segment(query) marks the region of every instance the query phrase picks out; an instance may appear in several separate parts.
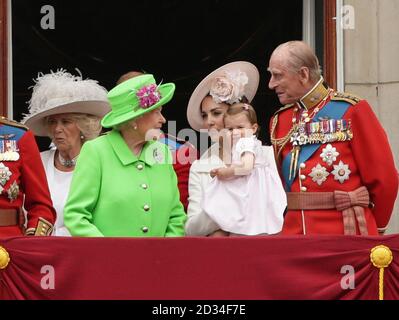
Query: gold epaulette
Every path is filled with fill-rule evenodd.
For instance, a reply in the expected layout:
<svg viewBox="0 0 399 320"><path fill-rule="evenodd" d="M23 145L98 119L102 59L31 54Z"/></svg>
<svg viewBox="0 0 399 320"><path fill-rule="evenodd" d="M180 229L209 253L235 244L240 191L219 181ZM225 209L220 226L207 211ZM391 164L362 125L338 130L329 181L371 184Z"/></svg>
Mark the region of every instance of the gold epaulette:
<svg viewBox="0 0 399 320"><path fill-rule="evenodd" d="M354 105L358 103L362 100L361 98L355 95L349 93L343 92L335 92L332 97L331 100L345 101L351 104L352 105Z"/></svg>
<svg viewBox="0 0 399 320"><path fill-rule="evenodd" d="M29 130L29 128L28 127L24 125L19 122L12 120L9 119L5 117L1 116L0 119L0 123L3 124L15 127L21 128L25 130Z"/></svg>
<svg viewBox="0 0 399 320"><path fill-rule="evenodd" d="M273 115L274 116L281 112L290 108L296 105L294 104L290 104L286 105L277 110Z"/></svg>

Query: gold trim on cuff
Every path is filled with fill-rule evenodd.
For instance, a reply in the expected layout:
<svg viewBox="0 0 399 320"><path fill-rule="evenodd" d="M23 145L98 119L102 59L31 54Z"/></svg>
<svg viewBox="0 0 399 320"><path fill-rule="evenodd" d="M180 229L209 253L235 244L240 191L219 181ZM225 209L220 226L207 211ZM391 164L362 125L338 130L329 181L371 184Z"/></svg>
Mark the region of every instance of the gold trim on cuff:
<svg viewBox="0 0 399 320"><path fill-rule="evenodd" d="M53 225L48 221L43 218L40 217L34 234L36 236L50 236L53 230Z"/></svg>
<svg viewBox="0 0 399 320"><path fill-rule="evenodd" d="M36 228L30 228L25 231L25 235L30 236L49 236L52 234L53 228L53 224L52 224L48 221L45 219L40 217L38 220L38 222Z"/></svg>

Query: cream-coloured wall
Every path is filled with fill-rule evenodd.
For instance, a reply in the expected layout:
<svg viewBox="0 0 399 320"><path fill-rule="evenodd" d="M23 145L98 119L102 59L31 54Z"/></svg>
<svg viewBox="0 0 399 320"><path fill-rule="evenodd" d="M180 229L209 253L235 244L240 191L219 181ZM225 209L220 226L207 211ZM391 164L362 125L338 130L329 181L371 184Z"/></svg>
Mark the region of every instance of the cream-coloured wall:
<svg viewBox="0 0 399 320"><path fill-rule="evenodd" d="M399 168L399 30L399 0L345 0L343 4L352 6L354 10L354 29L344 29L344 63L345 91L350 92L367 99L370 103L386 131L392 148L397 168ZM387 234L392 233L399 233L399 198L398 196ZM345 19L351 18L345 15ZM346 26L352 26L347 22Z"/></svg>

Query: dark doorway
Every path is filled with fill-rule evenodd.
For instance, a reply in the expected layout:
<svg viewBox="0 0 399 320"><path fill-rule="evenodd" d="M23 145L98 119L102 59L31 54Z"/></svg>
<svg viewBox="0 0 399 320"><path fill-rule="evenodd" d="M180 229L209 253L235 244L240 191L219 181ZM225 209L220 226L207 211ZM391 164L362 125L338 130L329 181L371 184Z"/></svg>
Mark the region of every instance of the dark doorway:
<svg viewBox="0 0 399 320"><path fill-rule="evenodd" d="M272 51L278 44L290 40L302 39L302 0L289 0L267 2L267 9L264 9L265 4L258 0L207 0L195 1L173 0L133 1L112 1L102 2L90 0L81 1L49 0L12 0L13 79L14 119L20 120L27 111L27 105L31 92L29 88L39 72L47 73L51 70L62 68L76 74L75 68L79 69L84 78L95 79L110 91L120 75L131 70L142 70L155 75L156 79L176 83L176 94L170 105L163 109L167 119L177 121L177 129L187 128L186 107L191 93L200 80L210 72L220 66L231 61L244 60L249 61L257 66L261 74L261 82L253 104L256 108L262 129L260 138L268 145L268 130L270 117L279 106L274 94L267 88L268 78L267 67L268 59ZM40 9L46 5L51 5L55 12L55 29L43 29L40 24L44 15Z"/></svg>

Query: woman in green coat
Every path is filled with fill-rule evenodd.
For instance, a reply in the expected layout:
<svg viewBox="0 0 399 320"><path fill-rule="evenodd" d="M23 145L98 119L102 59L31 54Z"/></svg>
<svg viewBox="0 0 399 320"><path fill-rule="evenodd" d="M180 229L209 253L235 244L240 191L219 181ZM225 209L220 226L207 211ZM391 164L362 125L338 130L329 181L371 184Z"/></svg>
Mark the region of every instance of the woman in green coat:
<svg viewBox="0 0 399 320"><path fill-rule="evenodd" d="M186 217L183 207L179 199L176 176L172 166L172 157L167 146L156 141L162 126L166 121L161 112L162 106L171 100L176 86L172 82L156 86L153 75L147 74L129 80L119 85L109 92L108 96L112 109L102 120L103 127L114 129L105 135L84 144L76 165L64 214L65 224L73 236L145 237L183 236Z"/></svg>

